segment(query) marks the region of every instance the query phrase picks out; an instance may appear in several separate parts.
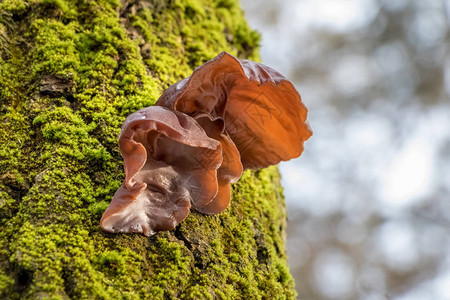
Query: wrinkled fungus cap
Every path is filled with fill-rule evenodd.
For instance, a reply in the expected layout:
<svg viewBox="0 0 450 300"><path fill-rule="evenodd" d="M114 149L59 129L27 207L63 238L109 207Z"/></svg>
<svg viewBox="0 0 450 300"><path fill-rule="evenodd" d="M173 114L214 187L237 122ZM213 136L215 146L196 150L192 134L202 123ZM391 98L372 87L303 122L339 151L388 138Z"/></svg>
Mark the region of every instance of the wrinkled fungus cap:
<svg viewBox="0 0 450 300"><path fill-rule="evenodd" d="M229 203L231 194L231 189L230 184L238 181L243 171L243 167L240 158L239 152L232 140L224 130L224 124L222 118L214 118L208 114L201 113L195 115L195 119L198 123L205 131L208 136L220 142L221 145L223 161L217 172L218 186L218 193L209 204L200 206L194 204L194 208L198 211L207 214L214 214L219 213L225 210Z"/></svg>
<svg viewBox="0 0 450 300"><path fill-rule="evenodd" d="M223 51L216 57L196 69L191 76L172 85L161 96L155 104L193 115L201 113L208 114L213 118L219 118L223 119L226 132L239 150L242 164L244 168L261 168L300 156L303 150L303 142L310 137L312 133L306 121L307 110L293 84L277 71L262 64L247 60L240 60Z"/></svg>
<svg viewBox="0 0 450 300"><path fill-rule="evenodd" d="M114 196L109 206L103 215L100 224L103 229L110 232L141 232L148 236L162 230L171 230L188 216L191 207L202 213L213 214L222 212L229 204L231 193L230 183L237 182L245 168L261 168L297 157L302 153L304 141L308 139L312 133L306 121L307 110L293 84L278 72L264 65L246 60L240 60L223 51L218 56L196 69L191 76L169 87L161 96L153 107L145 108L129 116L123 125L119 141L120 150L124 160L125 180Z"/></svg>
<svg viewBox="0 0 450 300"><path fill-rule="evenodd" d="M217 170L222 163L222 151L220 142L207 136L205 132L195 120L188 115L161 107L153 106L141 110L130 115L123 125L119 141L120 150L124 160L125 179L123 184L115 194L109 206L103 215L100 224L103 229L110 232L141 232L149 236L160 230L170 230L187 217L192 203L197 208L209 207L214 211L216 205L212 202L218 194Z"/></svg>

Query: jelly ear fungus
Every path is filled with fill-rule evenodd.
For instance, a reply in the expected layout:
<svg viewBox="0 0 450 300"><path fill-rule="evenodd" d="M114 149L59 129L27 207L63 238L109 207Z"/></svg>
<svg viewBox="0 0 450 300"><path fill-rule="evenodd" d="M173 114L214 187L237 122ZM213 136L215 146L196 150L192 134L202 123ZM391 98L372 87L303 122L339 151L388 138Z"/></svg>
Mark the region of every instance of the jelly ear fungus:
<svg viewBox="0 0 450 300"><path fill-rule="evenodd" d="M125 181L115 194L100 223L103 229L110 232L141 232L148 236L162 230L171 230L188 216L191 207L204 214L216 214L225 210L229 203L231 191L230 183L237 182L244 169L261 168L300 156L303 150L303 144L312 134L306 119L307 110L293 84L274 69L252 61L238 59L223 51L218 56L194 70L192 75L172 85L163 93L154 106L143 109L128 116L123 126L119 141L120 150L124 160Z"/></svg>
<svg viewBox="0 0 450 300"><path fill-rule="evenodd" d="M161 95L156 104L191 115L195 115L199 113L208 114L213 118L221 118L224 122L224 129L239 150L243 167L252 169L265 167L300 156L303 150L303 144L312 134L307 121L307 109L301 100L301 96L291 82L277 71L262 64L247 60L241 60L223 51L218 56L195 69L192 75L172 85Z"/></svg>
<svg viewBox="0 0 450 300"><path fill-rule="evenodd" d="M219 141L208 137L205 132L194 119L184 114L161 107L153 106L141 110L130 115L124 123L119 139L119 147L124 160L125 179L122 185L115 194L109 206L103 215L100 224L103 229L110 232L141 232L148 236L162 230L171 230L188 215L191 205L197 206L208 205L217 194L218 185L217 180L217 170L222 163L221 145ZM199 160L204 160L209 163L199 163Z"/></svg>

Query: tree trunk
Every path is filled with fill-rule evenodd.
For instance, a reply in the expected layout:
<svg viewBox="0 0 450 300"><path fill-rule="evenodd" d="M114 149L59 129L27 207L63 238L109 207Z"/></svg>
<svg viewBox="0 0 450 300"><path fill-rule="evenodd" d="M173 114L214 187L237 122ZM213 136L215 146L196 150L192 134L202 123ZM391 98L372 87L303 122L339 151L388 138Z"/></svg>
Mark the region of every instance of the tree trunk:
<svg viewBox="0 0 450 300"><path fill-rule="evenodd" d="M287 267L284 243L286 213L277 167L256 171L246 171L238 183L234 184L231 204L223 214L208 216L194 212L173 231L160 233L149 238L139 234L108 234L99 228L99 219L124 177L117 140L121 125L127 115L139 109L153 104L165 88L190 74L192 69L225 50L239 57L257 60L258 34L248 28L236 0L180 0L126 1L121 3L117 0L3 0L0 4L0 101L1 105L0 146L0 299L291 299L295 297L292 278Z"/></svg>

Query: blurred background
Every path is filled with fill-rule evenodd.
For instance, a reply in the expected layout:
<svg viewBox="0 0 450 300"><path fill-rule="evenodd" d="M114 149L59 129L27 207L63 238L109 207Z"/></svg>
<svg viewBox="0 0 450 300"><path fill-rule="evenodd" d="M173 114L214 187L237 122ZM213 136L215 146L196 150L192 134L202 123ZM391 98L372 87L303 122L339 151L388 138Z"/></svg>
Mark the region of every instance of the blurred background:
<svg viewBox="0 0 450 300"><path fill-rule="evenodd" d="M276 69L294 82L309 110L309 121L315 135L305 144L305 152L300 158L280 165L288 210L288 228L287 247L290 265L300 299L431 300L450 299L450 8L450 0L413 1L405 0L268 0L261 1L240 0L248 21L262 35L261 62Z"/></svg>

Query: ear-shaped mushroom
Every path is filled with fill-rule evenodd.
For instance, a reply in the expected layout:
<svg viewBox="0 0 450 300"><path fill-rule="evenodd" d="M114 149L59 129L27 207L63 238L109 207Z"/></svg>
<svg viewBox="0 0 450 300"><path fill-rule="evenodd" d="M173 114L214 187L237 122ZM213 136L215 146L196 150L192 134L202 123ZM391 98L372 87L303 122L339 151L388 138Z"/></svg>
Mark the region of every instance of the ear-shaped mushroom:
<svg viewBox="0 0 450 300"><path fill-rule="evenodd" d="M207 136L205 132L194 119L185 114L153 105L130 115L126 120L123 126L119 141L120 150L124 159L125 181L115 194L109 206L103 215L100 224L104 230L112 232L141 232L149 236L160 230L170 230L187 217L192 203L196 207L209 206L218 193L217 170L222 163L221 146L220 142Z"/></svg>
<svg viewBox="0 0 450 300"><path fill-rule="evenodd" d="M306 121L307 111L298 92L290 81L273 69L264 65L251 61L238 59L223 51L218 56L196 69L191 76L169 87L158 100L156 104L192 115L200 113L205 113L224 120L226 130L239 151L244 168L258 168L276 164L283 160L288 160L299 156L303 150L303 142L309 138L312 133Z"/></svg>

